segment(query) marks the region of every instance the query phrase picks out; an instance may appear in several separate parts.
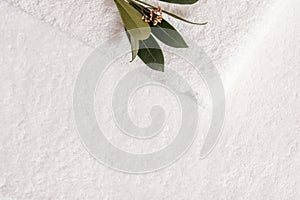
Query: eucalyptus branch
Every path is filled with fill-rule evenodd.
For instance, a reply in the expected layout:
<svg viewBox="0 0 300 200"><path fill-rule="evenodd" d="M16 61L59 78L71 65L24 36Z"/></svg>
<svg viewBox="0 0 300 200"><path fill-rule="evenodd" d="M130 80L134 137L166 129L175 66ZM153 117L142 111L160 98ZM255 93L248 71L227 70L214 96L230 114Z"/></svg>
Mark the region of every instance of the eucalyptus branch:
<svg viewBox="0 0 300 200"><path fill-rule="evenodd" d="M163 18L163 13L180 20L191 24L200 25L204 25L208 22L203 23L193 22L176 15L173 13L163 10L158 6L156 7L140 0L114 0L117 7L121 16L127 35L129 39L132 51L132 61L138 56L147 66L155 70L164 71L164 56L162 51L158 43L155 38L167 45L176 48L187 48L188 46L178 31L168 22ZM165 2L179 4L191 4L196 2L198 0L160 0Z"/></svg>

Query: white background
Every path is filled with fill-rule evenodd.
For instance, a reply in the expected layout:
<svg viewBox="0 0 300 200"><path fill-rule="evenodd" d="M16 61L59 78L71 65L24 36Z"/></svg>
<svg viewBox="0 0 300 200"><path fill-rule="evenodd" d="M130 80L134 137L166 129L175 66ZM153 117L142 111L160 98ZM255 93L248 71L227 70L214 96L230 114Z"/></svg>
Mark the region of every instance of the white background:
<svg viewBox="0 0 300 200"><path fill-rule="evenodd" d="M300 0L233 0L215 1L201 0L193 6L178 6L159 3L162 7L195 21L209 21L208 25L204 27L190 25L171 19L172 24L184 35L194 40L206 51L220 72L224 83L226 96L226 115L223 133L213 152L204 161L197 158L196 143L183 158L165 170L145 175L133 175L116 172L100 164L88 154L77 135L72 110L72 94L77 74L84 61L94 48L121 30L122 25L115 6L112 0L68 0L64 1L46 0L0 0L0 7L0 199L103 199L107 200L134 199L206 199L249 199L296 200L300 199L300 106L299 98L300 86Z"/></svg>

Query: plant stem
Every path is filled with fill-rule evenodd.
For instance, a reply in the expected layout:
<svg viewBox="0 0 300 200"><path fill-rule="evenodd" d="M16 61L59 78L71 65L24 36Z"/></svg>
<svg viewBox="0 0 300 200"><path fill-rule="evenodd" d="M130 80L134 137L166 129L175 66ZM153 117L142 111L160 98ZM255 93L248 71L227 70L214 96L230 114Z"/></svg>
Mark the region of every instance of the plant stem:
<svg viewBox="0 0 300 200"><path fill-rule="evenodd" d="M151 12L148 10L144 8L146 7L144 7L140 4L132 0L128 0L128 1L132 6L137 7L138 7L138 11L139 10L143 13L141 14L145 14L145 11L147 13Z"/></svg>
<svg viewBox="0 0 300 200"><path fill-rule="evenodd" d="M180 20L185 22L188 23L198 25L205 25L209 22L200 23L196 22L192 22L176 15L167 11L163 10L161 11L165 13L168 15ZM152 7L156 7L152 5L144 2L140 0L134 0L134 1L138 2L145 5ZM133 1L133 0L129 0L129 1Z"/></svg>

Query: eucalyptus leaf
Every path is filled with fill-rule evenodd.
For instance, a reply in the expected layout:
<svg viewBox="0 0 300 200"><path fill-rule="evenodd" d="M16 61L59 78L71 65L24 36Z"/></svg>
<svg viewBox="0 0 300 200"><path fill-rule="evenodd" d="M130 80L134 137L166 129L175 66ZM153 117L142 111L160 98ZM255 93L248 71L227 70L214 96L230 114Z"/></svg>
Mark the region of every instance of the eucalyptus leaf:
<svg viewBox="0 0 300 200"><path fill-rule="evenodd" d="M199 0L159 0L161 1L169 3L178 4L193 4L197 2Z"/></svg>
<svg viewBox="0 0 300 200"><path fill-rule="evenodd" d="M164 56L162 51L159 45L152 35L150 35L150 37L148 39L140 41L140 48L138 52L138 55L145 64L152 69L159 71L164 71Z"/></svg>
<svg viewBox="0 0 300 200"><path fill-rule="evenodd" d="M141 18L142 16L140 12L138 11L127 2L124 0L114 0L117 7L121 16L123 22L130 35L136 39L134 40L143 40L147 39L150 35L151 30L149 24L144 22Z"/></svg>
<svg viewBox="0 0 300 200"><path fill-rule="evenodd" d="M139 40L136 40L133 36L130 40L131 45L132 59L131 61L133 61L136 57L138 53L139 49Z"/></svg>
<svg viewBox="0 0 300 200"><path fill-rule="evenodd" d="M164 43L172 47L179 48L187 48L188 46L178 31L170 24L165 20L163 19L162 21L155 26L154 27L152 23L151 26L151 31L156 37L157 38Z"/></svg>
<svg viewBox="0 0 300 200"><path fill-rule="evenodd" d="M129 0L129 4L135 8L136 10L142 14L143 14L143 12L141 6L137 3L132 0Z"/></svg>
<svg viewBox="0 0 300 200"><path fill-rule="evenodd" d="M131 46L131 50L132 58L131 62L135 59L138 53L139 47L139 40L137 40L130 36L130 35L126 29L125 27L126 34L129 40Z"/></svg>

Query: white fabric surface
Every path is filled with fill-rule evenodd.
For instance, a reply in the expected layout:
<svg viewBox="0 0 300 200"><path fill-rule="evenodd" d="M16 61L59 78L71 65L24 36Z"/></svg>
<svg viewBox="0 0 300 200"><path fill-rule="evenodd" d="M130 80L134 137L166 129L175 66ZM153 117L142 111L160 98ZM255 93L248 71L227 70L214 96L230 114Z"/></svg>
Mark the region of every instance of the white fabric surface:
<svg viewBox="0 0 300 200"><path fill-rule="evenodd" d="M76 76L82 64L94 47L119 31L122 27L117 11L112 1L102 0L98 1L8 0L0 2L0 120L0 199L109 199L113 200L126 199L249 199L296 200L300 199L300 152L299 148L300 136L300 106L299 102L300 80L300 24L300 0L275 1L263 0L200 1L193 6L177 6L161 5L192 20L208 20L210 25L203 27L192 26L170 19L174 25L185 35L193 39L206 50L221 73L226 91L226 116L222 137L210 156L203 160L198 160L196 152L198 148L196 143L183 158L167 169L154 173L143 175L133 175L116 172L100 164L88 154L77 135L72 113L72 94Z"/></svg>

